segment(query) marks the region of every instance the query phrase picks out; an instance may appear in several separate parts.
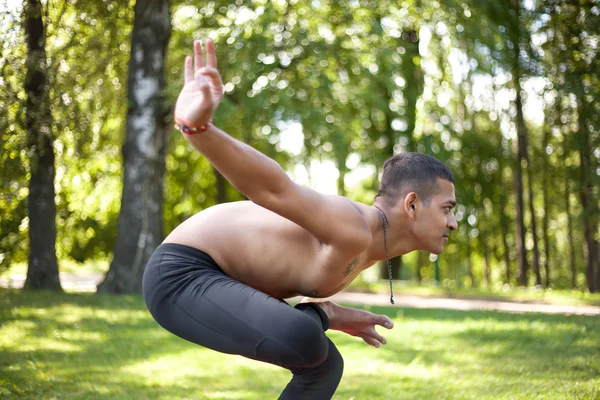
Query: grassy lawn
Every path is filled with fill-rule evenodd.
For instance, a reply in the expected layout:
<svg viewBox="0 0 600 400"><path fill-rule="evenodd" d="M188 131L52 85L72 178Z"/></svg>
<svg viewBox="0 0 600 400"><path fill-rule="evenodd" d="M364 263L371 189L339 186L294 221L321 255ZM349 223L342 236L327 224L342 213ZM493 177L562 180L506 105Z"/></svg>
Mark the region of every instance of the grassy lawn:
<svg viewBox="0 0 600 400"><path fill-rule="evenodd" d="M148 314L141 297L71 294L31 293L0 289L0 399L275 399L290 378L289 371L234 356L223 355L186 342L161 329ZM371 311L387 314L395 320L396 327L387 333L388 345L376 350L356 339L337 332L329 333L345 358L345 373L335 399L585 399L600 399L600 319L595 317L542 315L536 314L521 315L492 312L473 312L372 307Z"/></svg>

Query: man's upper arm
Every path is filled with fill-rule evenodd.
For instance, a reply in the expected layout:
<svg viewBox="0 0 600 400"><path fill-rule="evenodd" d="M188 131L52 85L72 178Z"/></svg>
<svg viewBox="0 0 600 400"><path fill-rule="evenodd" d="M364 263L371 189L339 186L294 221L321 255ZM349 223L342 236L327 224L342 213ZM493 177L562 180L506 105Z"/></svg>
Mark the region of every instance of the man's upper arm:
<svg viewBox="0 0 600 400"><path fill-rule="evenodd" d="M306 187L297 184L290 180L288 185L279 192L275 193L270 193L268 197L257 203L262 206L297 224L305 229L323 243L345 247L360 246L371 240L370 228L366 219L352 201L341 196L325 195Z"/></svg>

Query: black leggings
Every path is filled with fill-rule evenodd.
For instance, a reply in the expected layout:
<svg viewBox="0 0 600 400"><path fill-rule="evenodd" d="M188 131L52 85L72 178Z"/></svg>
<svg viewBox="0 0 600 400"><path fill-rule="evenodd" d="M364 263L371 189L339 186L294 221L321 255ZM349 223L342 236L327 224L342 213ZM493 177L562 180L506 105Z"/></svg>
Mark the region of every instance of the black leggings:
<svg viewBox="0 0 600 400"><path fill-rule="evenodd" d="M284 399L331 399L338 385L343 371L343 359L335 346L325 334L329 324L327 316L320 307L312 303L303 303L292 307L285 302L267 295L227 276L209 255L201 251L187 246L175 244L162 244L156 250L146 266L143 281L143 291L146 304L151 314L162 327L174 334L189 341L220 352L239 355L284 367L293 373L293 377L279 398Z"/></svg>

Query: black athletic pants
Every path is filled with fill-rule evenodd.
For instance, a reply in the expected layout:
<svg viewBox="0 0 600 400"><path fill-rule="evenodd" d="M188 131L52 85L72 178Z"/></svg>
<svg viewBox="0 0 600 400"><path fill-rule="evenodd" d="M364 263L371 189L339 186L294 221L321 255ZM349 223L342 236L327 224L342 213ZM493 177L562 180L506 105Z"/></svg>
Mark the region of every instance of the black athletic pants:
<svg viewBox="0 0 600 400"><path fill-rule="evenodd" d="M143 289L146 304L151 314L160 325L175 335L197 344L223 353L236 354L284 367L293 373L293 377L281 395L279 399L331 399L338 385L343 371L343 359L335 346L324 333L329 324L327 316L319 306L311 303L305 303L292 307L285 302L267 295L227 276L209 255L191 247L175 244L162 244L156 250L149 261L144 272Z"/></svg>

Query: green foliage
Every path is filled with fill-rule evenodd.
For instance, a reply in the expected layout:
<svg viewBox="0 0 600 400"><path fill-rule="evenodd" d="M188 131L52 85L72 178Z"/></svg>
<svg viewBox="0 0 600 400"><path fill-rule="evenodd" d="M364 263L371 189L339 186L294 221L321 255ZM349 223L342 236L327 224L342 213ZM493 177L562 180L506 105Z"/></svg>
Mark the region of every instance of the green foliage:
<svg viewBox="0 0 600 400"><path fill-rule="evenodd" d="M27 239L22 224L26 217L26 213L28 161L24 121L21 112L24 102L23 81L25 74L23 61L25 49L23 36L18 23L18 13L7 11L0 12L0 37L4 38L0 43L0 107L0 169L2 173L0 196L0 273L4 271L11 263L26 260Z"/></svg>
<svg viewBox="0 0 600 400"><path fill-rule="evenodd" d="M548 260L552 287L571 287L570 254L575 252L577 284L585 285L582 219L598 220L600 123L598 98L600 65L594 38L598 37L598 6L588 2L575 3L559 0L539 2L385 1L302 1L197 2L178 0L171 3L173 30L168 50L166 98L173 104L182 83L182 65L194 39L213 38L227 94L213 120L224 130L275 159L289 172L314 160L333 161L339 172L337 192L370 204L375 194L383 160L400 150L430 153L450 165L457 179L459 231L440 259L443 277L468 285L481 285L486 259L491 270L492 283L515 283L515 194L513 188L515 161L515 70L518 66L523 86L528 88L526 105L532 187L536 195L534 216L525 213L527 226L537 217L539 237L548 236ZM126 112L126 76L134 2L72 0L47 3L48 51L57 169L57 196L58 256L79 261L109 258L113 249L122 184L121 148ZM0 193L0 266L24 260L27 249L26 188L28 164L22 120L23 37L17 11L0 11L0 84L0 114L2 186ZM172 130L167 153L164 218L167 232L195 213L218 202L217 176L211 165ZM284 139L291 121L300 125L303 147L289 153ZM362 166L376 172L356 185L348 186L347 177ZM569 244L565 196L571 190L570 216L574 219L573 247ZM589 148L588 180L581 177L581 154ZM227 201L244 199L229 184L225 187ZM586 210L581 205L581 190L589 190L591 199ZM476 282L464 278L469 260ZM422 272L432 272L429 262ZM543 110L544 120L534 118ZM548 227L540 222L547 215Z"/></svg>

